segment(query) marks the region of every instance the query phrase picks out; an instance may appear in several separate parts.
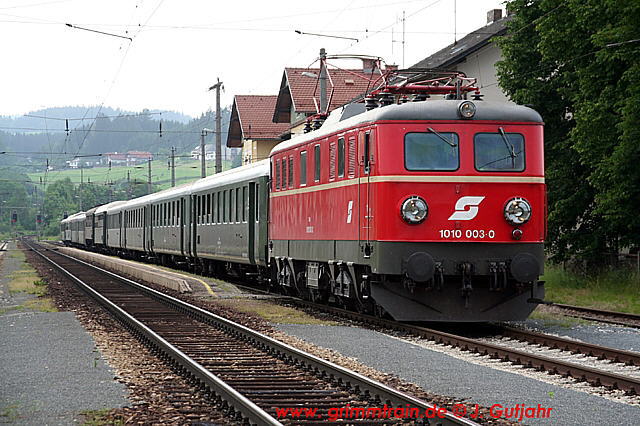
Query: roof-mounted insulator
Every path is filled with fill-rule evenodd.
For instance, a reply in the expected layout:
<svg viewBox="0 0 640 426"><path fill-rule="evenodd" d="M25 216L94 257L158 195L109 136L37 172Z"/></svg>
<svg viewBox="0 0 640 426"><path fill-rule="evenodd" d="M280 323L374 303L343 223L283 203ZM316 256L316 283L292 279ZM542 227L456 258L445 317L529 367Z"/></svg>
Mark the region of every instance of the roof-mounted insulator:
<svg viewBox="0 0 640 426"><path fill-rule="evenodd" d="M315 118L313 121L313 130L317 130L320 129L324 121L323 119L319 118Z"/></svg>
<svg viewBox="0 0 640 426"><path fill-rule="evenodd" d="M418 102L425 101L430 97L428 94L424 93L420 93L415 95L412 101L414 102Z"/></svg>
<svg viewBox="0 0 640 426"><path fill-rule="evenodd" d="M377 108L379 105L377 99L373 97L369 97L365 98L365 109L368 111Z"/></svg>
<svg viewBox="0 0 640 426"><path fill-rule="evenodd" d="M380 103L382 107L387 106L392 104L395 102L395 98L392 94L387 92L382 92L380 98Z"/></svg>
<svg viewBox="0 0 640 426"><path fill-rule="evenodd" d="M304 133L307 133L312 131L313 129L312 125L310 121L306 121L304 127Z"/></svg>
<svg viewBox="0 0 640 426"><path fill-rule="evenodd" d="M483 95L478 92L477 92L472 95L472 99L477 101L481 101L484 95Z"/></svg>
<svg viewBox="0 0 640 426"><path fill-rule="evenodd" d="M456 100L456 98L457 98L455 93L449 93L445 95L444 99L447 100Z"/></svg>
<svg viewBox="0 0 640 426"><path fill-rule="evenodd" d="M407 103L409 101L408 96L405 95L400 97L399 102L401 104Z"/></svg>

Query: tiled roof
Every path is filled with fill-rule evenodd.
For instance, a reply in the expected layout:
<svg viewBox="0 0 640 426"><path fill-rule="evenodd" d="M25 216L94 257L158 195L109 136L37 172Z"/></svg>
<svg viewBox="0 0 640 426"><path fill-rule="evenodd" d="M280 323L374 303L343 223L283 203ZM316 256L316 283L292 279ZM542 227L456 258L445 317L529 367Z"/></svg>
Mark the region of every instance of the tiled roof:
<svg viewBox="0 0 640 426"><path fill-rule="evenodd" d="M511 15L480 28L454 43L446 47L417 63L410 68L446 69L460 62L470 54L489 44L494 36L499 36L505 34L507 29L507 23L512 19Z"/></svg>
<svg viewBox="0 0 640 426"><path fill-rule="evenodd" d="M235 95L234 100L227 142L227 147L242 147L243 139L264 140L280 140L279 136L289 128L288 124L276 123L272 122L273 112L275 108L277 96L251 95Z"/></svg>
<svg viewBox="0 0 640 426"><path fill-rule="evenodd" d="M320 96L318 79L310 76L302 75L303 72L319 75L319 69L299 68L285 68L273 118L274 122L289 123L291 119L290 113L292 105L296 113L315 114L317 111L314 97L319 105ZM376 80L379 76L379 72L373 74L365 72L361 69L349 70L335 69L328 66L327 99L332 98L329 107L330 111L349 102L366 92L371 86L370 80ZM333 97L331 95L333 89Z"/></svg>

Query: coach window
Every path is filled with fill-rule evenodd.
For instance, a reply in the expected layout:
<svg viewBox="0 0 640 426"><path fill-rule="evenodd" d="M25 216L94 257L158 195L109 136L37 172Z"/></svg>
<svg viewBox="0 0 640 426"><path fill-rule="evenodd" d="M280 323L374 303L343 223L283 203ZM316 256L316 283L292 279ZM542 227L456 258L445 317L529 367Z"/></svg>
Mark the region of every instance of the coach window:
<svg viewBox="0 0 640 426"><path fill-rule="evenodd" d="M525 149L524 138L522 134L514 133L505 133L501 127L499 133L479 133L474 136L474 146L475 168L481 172L520 172L525 170Z"/></svg>
<svg viewBox="0 0 640 426"><path fill-rule="evenodd" d="M240 207L244 201L240 199L240 188L236 188L236 222L240 223L240 218L241 220L242 215L240 212Z"/></svg>
<svg viewBox="0 0 640 426"><path fill-rule="evenodd" d="M307 152L303 150L300 154L300 159L299 180L299 185L302 186L306 186L307 178Z"/></svg>
<svg viewBox="0 0 640 426"><path fill-rule="evenodd" d="M227 195L228 191L226 190L223 191L222 208L221 206L223 215L222 219L222 223L226 223L227 221L227 211L226 207L227 203Z"/></svg>
<svg viewBox="0 0 640 426"><path fill-rule="evenodd" d="M247 187L243 185L242 190L242 222L245 223L247 222L247 218L246 220L247 215L246 211L247 205Z"/></svg>
<svg viewBox="0 0 640 426"><path fill-rule="evenodd" d="M275 182L276 190L279 190L280 188L280 160L278 160L276 161L275 172Z"/></svg>
<svg viewBox="0 0 640 426"><path fill-rule="evenodd" d="M222 191L218 192L217 191L217 195L216 214L216 220L218 224L221 223L221 215L220 211L221 207L221 195Z"/></svg>
<svg viewBox="0 0 640 426"><path fill-rule="evenodd" d="M405 134L404 143L404 152L405 169L412 171L451 171L459 169L459 146L457 134L448 132L437 132L431 129L429 132L413 132Z"/></svg>
<svg viewBox="0 0 640 426"><path fill-rule="evenodd" d="M321 177L321 152L320 145L315 145L314 148L314 159L315 165L314 180L315 182L319 182Z"/></svg>
<svg viewBox="0 0 640 426"><path fill-rule="evenodd" d="M339 138L338 141L338 177L344 177L345 171L345 142L344 138Z"/></svg>
<svg viewBox="0 0 640 426"><path fill-rule="evenodd" d="M234 221L233 213L234 209L235 201L235 194L233 189L230 189L229 194L228 214L229 216L229 223L233 223Z"/></svg>

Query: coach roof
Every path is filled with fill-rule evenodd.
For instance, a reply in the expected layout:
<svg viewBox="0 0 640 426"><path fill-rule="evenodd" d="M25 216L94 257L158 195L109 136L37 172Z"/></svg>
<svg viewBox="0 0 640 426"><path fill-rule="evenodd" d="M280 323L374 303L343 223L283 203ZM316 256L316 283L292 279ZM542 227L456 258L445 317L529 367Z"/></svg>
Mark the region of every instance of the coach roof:
<svg viewBox="0 0 640 426"><path fill-rule="evenodd" d="M428 121L437 120L458 121L462 123L479 121L523 122L542 123L542 117L534 110L528 107L509 103L485 101L472 101L476 107L476 112L474 118L462 120L458 114L458 107L462 100L429 100L418 102L411 102L386 106L373 109L340 121L334 119L330 116L320 129L293 138L275 146L270 155L273 155L303 143L362 124L383 121ZM342 115L342 107L330 113Z"/></svg>

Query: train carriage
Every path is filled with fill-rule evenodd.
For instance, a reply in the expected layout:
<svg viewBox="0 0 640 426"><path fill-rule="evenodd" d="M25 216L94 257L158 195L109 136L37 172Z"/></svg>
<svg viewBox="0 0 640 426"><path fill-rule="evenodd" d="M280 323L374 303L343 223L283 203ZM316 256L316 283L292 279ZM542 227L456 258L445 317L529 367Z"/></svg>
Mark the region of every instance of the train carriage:
<svg viewBox="0 0 640 426"><path fill-rule="evenodd" d="M232 170L197 181L191 188L191 203L193 207L191 220L193 236L193 253L206 270L212 270L216 267L210 260L226 262L236 266L243 265L266 266L268 261L266 252L267 242L267 191L269 175L269 160L264 160L252 165Z"/></svg>
<svg viewBox="0 0 640 426"><path fill-rule="evenodd" d="M85 246L85 226L86 212L79 212L69 217L69 223L71 230L70 237L70 241L72 245L79 246Z"/></svg>
<svg viewBox="0 0 640 426"><path fill-rule="evenodd" d="M537 281L542 272L546 206L543 167L543 122L536 112L523 106L479 101L437 100L399 104L374 109L341 121L329 119L321 129L276 146L270 155L275 176L272 182L270 241L280 284L314 298L351 300L363 307L374 305L399 320L478 321L526 318L543 296L543 285Z"/></svg>

